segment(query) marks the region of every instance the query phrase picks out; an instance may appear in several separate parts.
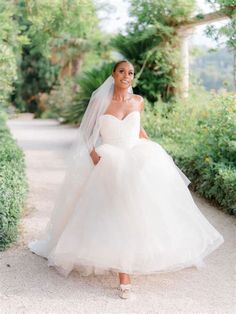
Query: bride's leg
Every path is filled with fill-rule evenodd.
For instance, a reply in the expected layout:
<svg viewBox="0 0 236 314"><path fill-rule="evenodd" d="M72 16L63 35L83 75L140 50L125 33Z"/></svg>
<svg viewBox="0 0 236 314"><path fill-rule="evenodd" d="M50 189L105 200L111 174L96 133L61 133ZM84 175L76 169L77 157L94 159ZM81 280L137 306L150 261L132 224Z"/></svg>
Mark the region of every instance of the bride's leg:
<svg viewBox="0 0 236 314"><path fill-rule="evenodd" d="M119 276L120 284L130 284L131 283L130 276L128 274L124 273L119 273Z"/></svg>

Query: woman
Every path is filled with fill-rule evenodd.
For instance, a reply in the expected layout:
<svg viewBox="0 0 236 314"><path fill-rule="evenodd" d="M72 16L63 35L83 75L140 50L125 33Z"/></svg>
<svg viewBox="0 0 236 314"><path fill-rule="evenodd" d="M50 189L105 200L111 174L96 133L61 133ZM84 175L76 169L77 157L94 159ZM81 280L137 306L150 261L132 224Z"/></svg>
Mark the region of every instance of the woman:
<svg viewBox="0 0 236 314"><path fill-rule="evenodd" d="M204 265L203 258L220 246L224 241L223 236L210 224L197 207L188 189L190 181L177 166L169 154L156 142L149 140L145 131L140 124L140 114L144 107L142 96L132 94L132 84L134 76L134 68L130 62L123 60L115 65L112 74L92 95L79 129L68 159L68 170L63 184L59 192L52 215L42 239L30 242L28 246L34 253L48 258L48 266L53 266L66 277L74 269L85 275L111 273L119 274L119 296L125 300L131 293L131 284L130 275L147 274L174 271L193 266L199 268Z"/></svg>

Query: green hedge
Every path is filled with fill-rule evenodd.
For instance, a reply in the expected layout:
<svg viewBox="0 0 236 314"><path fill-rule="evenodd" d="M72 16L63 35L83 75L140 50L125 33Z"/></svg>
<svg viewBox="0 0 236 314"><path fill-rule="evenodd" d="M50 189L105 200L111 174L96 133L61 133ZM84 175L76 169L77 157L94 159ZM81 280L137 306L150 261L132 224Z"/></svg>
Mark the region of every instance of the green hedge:
<svg viewBox="0 0 236 314"><path fill-rule="evenodd" d="M143 123L150 137L162 144L165 148L172 156L176 163L186 174L192 182L190 187L208 199L216 201L222 208L227 213L236 215L236 104L235 95L228 93L229 94L216 95L204 92L199 90L197 94L192 94L188 100L180 100L175 104L170 105L162 103L158 103L153 106L147 102L145 110L146 114L143 119Z"/></svg>
<svg viewBox="0 0 236 314"><path fill-rule="evenodd" d="M0 112L0 252L10 246L11 243L17 239L17 227L28 189L28 186L26 178L25 168L24 153L18 146L16 142L12 137L9 130L6 125L6 115Z"/></svg>
<svg viewBox="0 0 236 314"><path fill-rule="evenodd" d="M236 167L223 164L215 162L209 162L203 160L202 156L191 154L180 154L178 150L174 150L173 147L168 149L168 146L166 146L167 149L181 169L183 170L192 182L191 186L194 191L197 191L203 196L210 200L216 201L222 208L222 210L230 214L236 215Z"/></svg>

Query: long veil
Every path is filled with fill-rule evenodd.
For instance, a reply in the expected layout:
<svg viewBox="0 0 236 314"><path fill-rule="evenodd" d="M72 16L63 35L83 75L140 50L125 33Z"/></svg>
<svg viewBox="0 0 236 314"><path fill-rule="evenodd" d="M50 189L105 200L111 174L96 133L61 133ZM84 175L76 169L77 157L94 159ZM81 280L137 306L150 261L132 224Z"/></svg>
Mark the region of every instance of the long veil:
<svg viewBox="0 0 236 314"><path fill-rule="evenodd" d="M58 191L50 218L41 238L27 243L30 250L41 256L48 257L53 248L56 244L75 208L78 199L83 191L83 188L88 178L94 167L94 164L90 155L93 148L101 144L101 137L99 133L99 127L98 118L104 113L111 102L114 91L114 80L111 74L98 89L96 89L92 94L86 110L71 146L70 150L66 159L66 171L64 180ZM130 87L128 92L132 93L132 88Z"/></svg>

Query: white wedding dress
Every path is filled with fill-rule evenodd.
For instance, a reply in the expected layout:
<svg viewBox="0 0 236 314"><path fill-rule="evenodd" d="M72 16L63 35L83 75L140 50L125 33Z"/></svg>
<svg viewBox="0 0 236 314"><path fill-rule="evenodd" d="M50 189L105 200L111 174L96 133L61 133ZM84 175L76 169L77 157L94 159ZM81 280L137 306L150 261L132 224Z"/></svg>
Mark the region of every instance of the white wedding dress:
<svg viewBox="0 0 236 314"><path fill-rule="evenodd" d="M224 241L223 237L207 220L195 204L188 188L190 182L163 147L157 143L148 139L139 138L140 124L140 111L133 111L121 120L109 114L100 115L99 121L102 144L96 147L96 151L101 157L98 163L94 166L88 179L82 188L82 192L74 204L70 216L64 223L56 237L51 234L43 240L31 241L28 245L31 251L48 259L48 265L53 266L66 277L74 269L78 271L83 275L122 272L135 275L174 271L187 267L194 266L198 268L204 266L203 258L220 246ZM54 244L49 251L47 243L54 236ZM55 223L52 219L51 226Z"/></svg>

